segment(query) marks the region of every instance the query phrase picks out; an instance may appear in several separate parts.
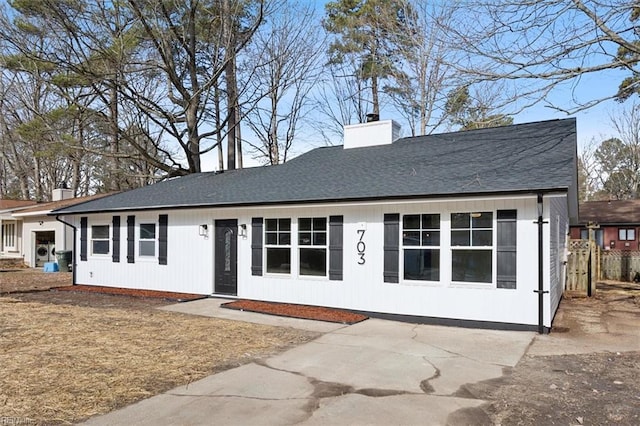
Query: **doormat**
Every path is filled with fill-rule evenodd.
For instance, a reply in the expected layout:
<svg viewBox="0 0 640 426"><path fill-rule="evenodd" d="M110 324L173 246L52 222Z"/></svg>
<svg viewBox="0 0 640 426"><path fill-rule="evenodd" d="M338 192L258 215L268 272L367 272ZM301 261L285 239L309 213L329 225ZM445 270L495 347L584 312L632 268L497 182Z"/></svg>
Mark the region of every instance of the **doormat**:
<svg viewBox="0 0 640 426"><path fill-rule="evenodd" d="M160 291L134 289L120 288L99 286L83 285L71 285L73 286L56 287L51 290L58 291L88 292L112 295L118 295L143 298L158 298L171 301L184 302L207 298L207 296L195 294Z"/></svg>
<svg viewBox="0 0 640 426"><path fill-rule="evenodd" d="M304 305L246 300L239 300L222 304L221 307L236 310L267 314L288 317L321 321L346 324L351 325L368 319L368 316L334 308Z"/></svg>

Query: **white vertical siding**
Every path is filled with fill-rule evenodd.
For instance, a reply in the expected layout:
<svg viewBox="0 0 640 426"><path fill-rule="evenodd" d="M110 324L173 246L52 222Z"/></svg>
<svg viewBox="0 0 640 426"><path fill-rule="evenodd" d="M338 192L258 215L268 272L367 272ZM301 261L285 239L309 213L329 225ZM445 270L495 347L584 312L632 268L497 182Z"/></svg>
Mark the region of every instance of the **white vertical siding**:
<svg viewBox="0 0 640 426"><path fill-rule="evenodd" d="M330 306L377 312L533 325L537 324L537 297L534 291L537 287L537 238L535 197L515 199L460 201L442 201L337 207L263 209L245 217L246 223L250 223L250 217L291 217L294 227L298 217L344 215L344 281L297 277L297 253L292 252L292 275L287 277L265 275L261 277L252 276L249 264L251 239L239 242L239 297L263 300ZM450 214L454 212L494 211L498 209L518 209L517 289L496 289L495 252L493 269L494 277L491 285L451 284ZM424 283L401 280L398 284L383 283L383 217L384 213L441 213L441 267L439 283ZM365 265L358 264L359 258L356 248L359 238L358 230L363 222L366 226L364 241L366 245Z"/></svg>
<svg viewBox="0 0 640 426"><path fill-rule="evenodd" d="M88 222L87 261L80 261L79 252L76 258L77 265L77 283L118 287L205 294L212 294L212 248L211 213L203 210L191 211L129 212L114 214L88 215ZM156 240L156 256L152 257L139 256L139 227L141 223L156 223L156 237L159 230L157 225L159 214L168 214L167 255L167 265L159 265L157 256L158 244ZM112 260L112 246L110 242L110 253L106 255L92 255L91 250L91 225L111 225L113 215L120 215L120 261L116 263ZM127 263L127 215L135 215L135 263ZM80 217L73 217L74 223L78 228L77 237L77 251L80 252ZM199 236L199 224L209 224L209 237Z"/></svg>
<svg viewBox="0 0 640 426"><path fill-rule="evenodd" d="M121 213L120 242L120 263L113 263L111 255L95 256L91 254L91 224L111 224L113 214L89 215L88 260L80 263L78 256L77 283L207 294L213 294L215 219L237 219L239 225L247 225L247 238L238 237L238 298L327 306L384 313L521 324L536 326L538 317L537 288L537 216L535 195L514 198L472 199L326 205L183 210ZM497 289L496 284L496 254L493 255L493 282L489 284L464 284L451 282L450 215L457 212L494 211L494 248L496 239L495 212L502 209L517 209L517 289ZM400 283L383 283L383 216L387 213L410 214L439 213L441 217L440 281L435 283L402 280L402 257L400 261ZM331 281L326 277L305 277L298 274L297 220L302 217L327 217L340 214L344 217L343 281ZM281 276L265 273L261 276L251 275L251 221L252 217L271 218L291 218L292 232L291 274ZM160 213L168 215L168 265L159 265L157 258L142 259L137 255L138 241L136 237L136 262L127 264L127 236L126 215L136 215L136 236L140 223L157 220ZM364 264L359 264L361 259L357 249L361 229L367 229L362 240L365 244ZM199 236L200 224L208 224L209 237ZM79 227L80 217L73 217L74 223ZM78 251L80 246L78 230Z"/></svg>
<svg viewBox="0 0 640 426"><path fill-rule="evenodd" d="M564 290L566 267L565 263L567 246L567 235L569 231L568 205L566 196L553 196L548 198L549 213L548 215L549 229L547 241L548 241L546 253L548 253L548 257L546 261L549 267L548 271L549 291L549 299L546 306L544 323L546 327L551 327L551 323L558 307Z"/></svg>

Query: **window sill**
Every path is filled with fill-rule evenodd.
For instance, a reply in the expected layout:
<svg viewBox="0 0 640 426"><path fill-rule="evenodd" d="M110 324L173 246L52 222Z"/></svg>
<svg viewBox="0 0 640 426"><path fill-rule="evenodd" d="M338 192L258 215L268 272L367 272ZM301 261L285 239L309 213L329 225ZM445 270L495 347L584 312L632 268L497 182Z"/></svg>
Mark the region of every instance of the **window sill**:
<svg viewBox="0 0 640 426"><path fill-rule="evenodd" d="M409 286L426 287L444 287L443 283L439 281L430 281L408 280L402 280L398 283L401 285ZM392 285L396 285L398 284L394 284Z"/></svg>
<svg viewBox="0 0 640 426"><path fill-rule="evenodd" d="M496 287L497 286L493 283L486 283L464 282L451 282L450 286L448 287L452 288L475 289L495 289Z"/></svg>
<svg viewBox="0 0 640 426"><path fill-rule="evenodd" d="M158 260L158 258L157 257L147 256L139 256L135 258L136 262L146 263L157 262Z"/></svg>
<svg viewBox="0 0 640 426"><path fill-rule="evenodd" d="M289 273L275 273L265 272L263 276L265 278L287 279L291 279L292 277L293 276Z"/></svg>
<svg viewBox="0 0 640 426"><path fill-rule="evenodd" d="M297 279L307 281L325 282L329 282L330 281L328 277L329 276L323 276L303 275L298 275Z"/></svg>

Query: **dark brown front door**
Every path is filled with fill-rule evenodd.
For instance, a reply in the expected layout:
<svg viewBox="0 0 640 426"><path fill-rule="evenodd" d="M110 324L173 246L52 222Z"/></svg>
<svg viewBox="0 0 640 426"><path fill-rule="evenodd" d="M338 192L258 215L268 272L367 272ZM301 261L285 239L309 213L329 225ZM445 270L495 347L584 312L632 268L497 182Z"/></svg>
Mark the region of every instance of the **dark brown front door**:
<svg viewBox="0 0 640 426"><path fill-rule="evenodd" d="M237 295L237 220L233 219L229 220L215 220L215 260L214 264L215 268L215 293L220 294Z"/></svg>

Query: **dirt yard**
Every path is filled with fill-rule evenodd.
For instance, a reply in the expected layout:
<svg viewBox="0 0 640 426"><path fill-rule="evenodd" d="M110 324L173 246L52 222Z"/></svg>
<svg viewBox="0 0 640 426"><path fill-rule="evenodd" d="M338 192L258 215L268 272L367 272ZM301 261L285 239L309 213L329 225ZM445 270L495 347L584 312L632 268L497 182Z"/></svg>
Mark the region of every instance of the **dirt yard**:
<svg viewBox="0 0 640 426"><path fill-rule="evenodd" d="M96 414L105 413L180 385L189 383L213 373L252 361L315 338L316 333L165 312L153 308L170 302L159 299L146 299L96 294L33 290L70 284L70 275L65 278L63 274L43 274L36 271L0 272L0 415L0 419L28 419L39 424L65 424L77 422ZM18 292L22 287L29 292Z"/></svg>
<svg viewBox="0 0 640 426"><path fill-rule="evenodd" d="M640 286L628 283L607 283L600 286L595 298L586 298L564 299L550 335L538 336L528 351L515 368L505 372L504 377L470 386L461 393L494 402L485 405L484 410L491 420L491 424L518 425L640 425Z"/></svg>
<svg viewBox="0 0 640 426"><path fill-rule="evenodd" d="M0 296L4 295L8 293L40 291L49 289L55 287L71 285L72 281L72 272L43 273L41 269L23 269L21 270L10 270L6 272L0 270Z"/></svg>

